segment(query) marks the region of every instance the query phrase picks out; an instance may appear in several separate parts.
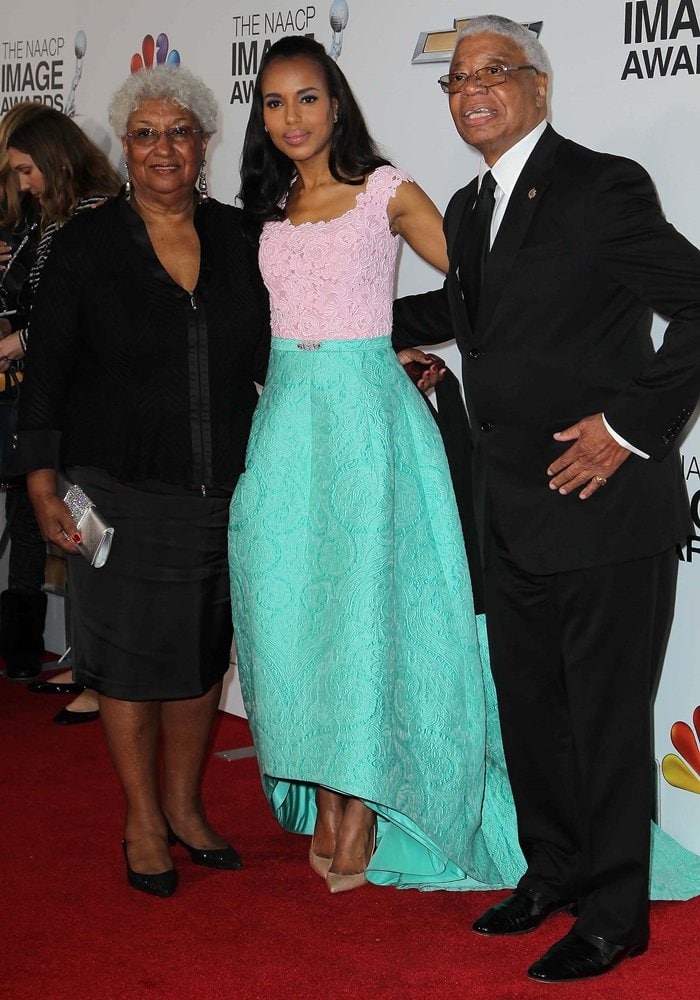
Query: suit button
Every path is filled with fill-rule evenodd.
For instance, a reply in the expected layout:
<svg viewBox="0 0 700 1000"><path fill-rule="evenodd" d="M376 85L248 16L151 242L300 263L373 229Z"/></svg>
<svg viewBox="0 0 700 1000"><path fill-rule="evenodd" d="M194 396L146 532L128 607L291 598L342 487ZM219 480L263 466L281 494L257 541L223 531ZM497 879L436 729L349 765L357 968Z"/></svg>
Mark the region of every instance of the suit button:
<svg viewBox="0 0 700 1000"><path fill-rule="evenodd" d="M472 359L476 359L480 357L481 353L480 351L474 348L470 350L469 349L468 356Z"/></svg>
<svg viewBox="0 0 700 1000"><path fill-rule="evenodd" d="M481 424L481 431L487 433L494 429L494 423L487 421Z"/></svg>

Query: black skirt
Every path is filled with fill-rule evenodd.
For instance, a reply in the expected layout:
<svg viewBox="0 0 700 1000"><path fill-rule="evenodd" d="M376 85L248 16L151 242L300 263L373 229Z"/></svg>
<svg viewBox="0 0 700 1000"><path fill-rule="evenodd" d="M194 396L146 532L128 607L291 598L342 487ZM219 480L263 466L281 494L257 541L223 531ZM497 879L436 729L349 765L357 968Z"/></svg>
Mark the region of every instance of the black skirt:
<svg viewBox="0 0 700 1000"><path fill-rule="evenodd" d="M228 668L232 635L227 549L228 497L206 497L196 494L154 492L125 485L98 469L75 468L68 470L68 477L80 485L115 531L109 556L105 566L95 570L79 555L69 557L69 592L71 604L73 659L77 681L110 697L130 701L160 700L199 697L221 679Z"/></svg>

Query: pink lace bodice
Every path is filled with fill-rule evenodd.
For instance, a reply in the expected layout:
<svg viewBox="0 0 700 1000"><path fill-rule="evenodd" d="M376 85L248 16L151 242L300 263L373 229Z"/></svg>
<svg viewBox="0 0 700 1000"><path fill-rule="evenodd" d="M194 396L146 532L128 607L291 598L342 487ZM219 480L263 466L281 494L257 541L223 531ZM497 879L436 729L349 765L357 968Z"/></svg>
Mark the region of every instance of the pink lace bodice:
<svg viewBox="0 0 700 1000"><path fill-rule="evenodd" d="M390 232L386 208L400 183L412 180L407 174L391 166L383 166L376 169L368 180L365 191L358 194L355 206L340 217L327 222L304 223L294 226L287 220L266 223L261 236L259 258L261 271L270 295L272 335L276 337L299 340L358 339L387 335L391 332L395 266L399 239Z"/></svg>

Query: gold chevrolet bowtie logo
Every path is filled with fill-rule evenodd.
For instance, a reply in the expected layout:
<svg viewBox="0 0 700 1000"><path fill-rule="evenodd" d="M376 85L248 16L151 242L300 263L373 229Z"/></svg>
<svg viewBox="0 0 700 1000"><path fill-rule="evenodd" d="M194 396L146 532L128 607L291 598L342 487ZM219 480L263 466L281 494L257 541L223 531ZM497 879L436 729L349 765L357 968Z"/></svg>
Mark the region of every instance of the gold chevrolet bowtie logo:
<svg viewBox="0 0 700 1000"><path fill-rule="evenodd" d="M454 19L454 30L448 30L424 32L420 34L412 59L412 63L434 62L450 62L459 30L468 23L471 18ZM539 37L543 24L542 20L535 22L522 22L525 27Z"/></svg>

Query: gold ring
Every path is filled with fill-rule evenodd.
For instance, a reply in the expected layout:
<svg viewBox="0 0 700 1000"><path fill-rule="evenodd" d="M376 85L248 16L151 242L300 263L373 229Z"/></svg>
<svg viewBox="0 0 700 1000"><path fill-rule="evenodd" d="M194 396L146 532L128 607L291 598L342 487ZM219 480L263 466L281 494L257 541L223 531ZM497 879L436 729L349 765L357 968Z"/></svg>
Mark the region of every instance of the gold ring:
<svg viewBox="0 0 700 1000"><path fill-rule="evenodd" d="M593 481L599 486L604 486L607 482L607 478L601 475L597 475L593 477Z"/></svg>

